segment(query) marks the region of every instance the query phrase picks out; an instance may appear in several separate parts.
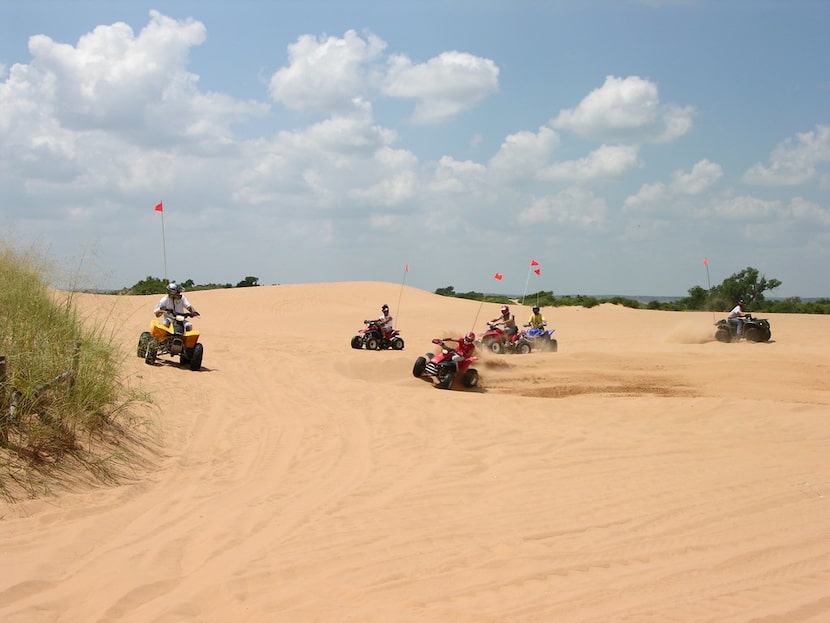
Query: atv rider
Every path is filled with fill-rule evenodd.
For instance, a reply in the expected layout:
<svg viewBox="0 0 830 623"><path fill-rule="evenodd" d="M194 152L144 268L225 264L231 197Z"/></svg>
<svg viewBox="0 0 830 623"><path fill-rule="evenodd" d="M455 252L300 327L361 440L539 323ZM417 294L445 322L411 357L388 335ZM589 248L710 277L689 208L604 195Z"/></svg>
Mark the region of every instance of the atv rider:
<svg viewBox="0 0 830 623"><path fill-rule="evenodd" d="M384 338L388 338L393 332L393 317L389 314L389 305L385 304L381 308L382 313L378 319L378 323L382 331Z"/></svg>
<svg viewBox="0 0 830 623"><path fill-rule="evenodd" d="M165 326L169 326L175 315L189 312L195 316L201 315L195 309L184 295L184 288L175 282L170 282L166 288L166 295L160 299L153 312L158 319L164 316L162 322ZM192 323L186 320L184 324L185 331L190 331L192 328Z"/></svg>
<svg viewBox="0 0 830 623"><path fill-rule="evenodd" d="M504 325L508 343L509 342L513 342L518 334L518 327L517 327L514 315L510 313L509 307L506 304L500 307L501 315L489 322Z"/></svg>
<svg viewBox="0 0 830 623"><path fill-rule="evenodd" d="M452 361L456 364L456 371L461 361L472 356L475 350L475 333L469 332L462 338L443 338L443 341L452 341L458 344L452 357Z"/></svg>
<svg viewBox="0 0 830 623"><path fill-rule="evenodd" d="M740 299L732 310L729 312L727 320L730 325L736 326L737 338L740 339L744 322L743 318L750 317L749 312L744 312L745 303L744 299Z"/></svg>
<svg viewBox="0 0 830 623"><path fill-rule="evenodd" d="M537 329L542 330L546 324L545 317L541 315L539 306L535 305L532 309L532 313L530 317L526 326Z"/></svg>

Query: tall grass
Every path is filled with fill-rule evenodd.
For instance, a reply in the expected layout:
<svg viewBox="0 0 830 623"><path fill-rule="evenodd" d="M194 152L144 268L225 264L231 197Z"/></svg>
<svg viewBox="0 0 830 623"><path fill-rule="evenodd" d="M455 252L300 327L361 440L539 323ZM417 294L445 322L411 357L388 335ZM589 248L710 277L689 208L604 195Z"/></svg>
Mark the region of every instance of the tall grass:
<svg viewBox="0 0 830 623"><path fill-rule="evenodd" d="M59 473L71 456L73 465L83 465L98 478L113 475L105 463L120 460L107 449L105 458L91 454L89 440L109 437L120 424L114 421L115 414L141 398L124 387L120 379L120 370L124 355L102 332L83 324L72 304L72 296L55 297L47 285L48 265L33 252L19 253L0 243L0 355L6 358L6 377L0 389L0 494L10 499L12 490L21 488L31 495L29 475L36 474L42 488L45 468L53 467L52 473Z"/></svg>

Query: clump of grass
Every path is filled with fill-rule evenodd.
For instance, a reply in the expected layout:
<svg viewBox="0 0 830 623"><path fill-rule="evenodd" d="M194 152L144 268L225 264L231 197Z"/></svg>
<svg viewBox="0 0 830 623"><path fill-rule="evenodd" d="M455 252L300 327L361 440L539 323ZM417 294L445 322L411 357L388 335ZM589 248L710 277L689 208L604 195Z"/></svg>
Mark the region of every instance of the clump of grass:
<svg viewBox="0 0 830 623"><path fill-rule="evenodd" d="M66 475L66 463L83 466L98 480L108 480L114 475L108 466L123 462L124 447L112 453L113 442L123 428L123 420L115 416L137 401L146 400L124 386L120 377L123 355L103 333L83 324L72 304L72 296L55 297L46 284L47 265L33 252L19 253L0 243L0 357L5 357L5 377L0 379L0 494L11 499L13 490L24 490L30 496L42 488L50 473ZM90 450L90 439L98 440L98 449L106 448L104 456L96 456Z"/></svg>

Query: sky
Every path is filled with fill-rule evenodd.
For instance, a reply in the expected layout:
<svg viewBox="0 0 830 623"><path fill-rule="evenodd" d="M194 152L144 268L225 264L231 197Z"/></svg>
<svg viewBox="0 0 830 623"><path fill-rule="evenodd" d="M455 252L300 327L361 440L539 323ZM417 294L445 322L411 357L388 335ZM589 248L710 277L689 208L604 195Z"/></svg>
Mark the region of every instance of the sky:
<svg viewBox="0 0 830 623"><path fill-rule="evenodd" d="M86 288L126 288L148 277L232 284L254 275L261 285L369 281L399 283L430 291L451 285L458 292L684 296L692 286L712 286L750 266L783 284L767 296L829 297L830 285L830 4L824 0L295 0L280 1L2 0L0 15L0 240L15 248L44 254L57 268L55 280Z"/></svg>

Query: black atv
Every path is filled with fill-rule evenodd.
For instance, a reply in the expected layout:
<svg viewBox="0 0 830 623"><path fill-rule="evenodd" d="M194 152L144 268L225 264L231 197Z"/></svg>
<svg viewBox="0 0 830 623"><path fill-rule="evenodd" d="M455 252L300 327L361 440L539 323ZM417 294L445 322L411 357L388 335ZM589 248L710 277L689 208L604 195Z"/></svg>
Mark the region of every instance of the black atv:
<svg viewBox="0 0 830 623"><path fill-rule="evenodd" d="M770 340L771 336L771 330L768 320L748 316L743 320L742 337L751 342L766 342ZM716 328L715 337L717 341L725 343L735 342L739 340L737 332L737 326L729 323L727 319L722 319L715 324Z"/></svg>

